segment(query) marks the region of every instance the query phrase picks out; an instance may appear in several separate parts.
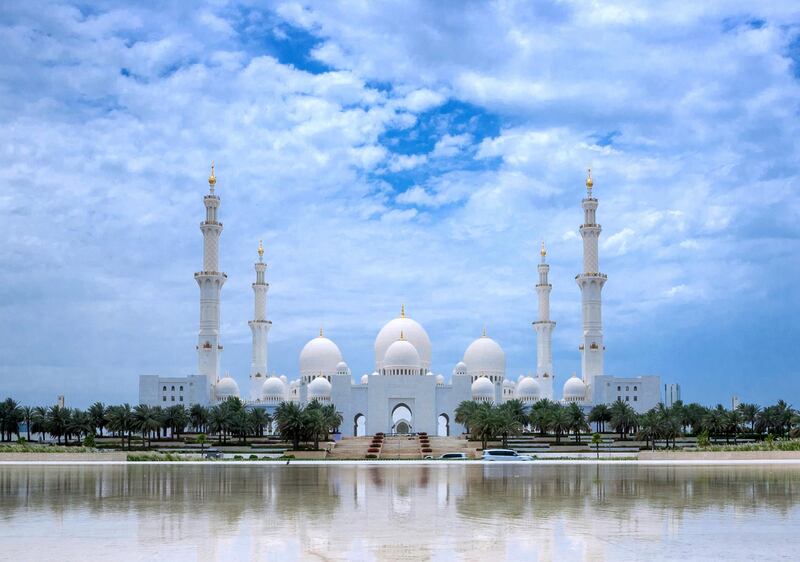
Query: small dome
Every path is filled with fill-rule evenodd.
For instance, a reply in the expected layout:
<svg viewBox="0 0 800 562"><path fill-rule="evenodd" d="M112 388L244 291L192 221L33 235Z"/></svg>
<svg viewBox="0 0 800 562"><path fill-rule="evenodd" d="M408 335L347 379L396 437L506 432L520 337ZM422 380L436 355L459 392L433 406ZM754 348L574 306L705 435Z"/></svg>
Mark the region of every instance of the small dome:
<svg viewBox="0 0 800 562"><path fill-rule="evenodd" d="M320 375L330 376L336 373L337 366L343 359L341 352L336 344L333 341L321 335L307 342L301 351L299 359L301 375L308 377Z"/></svg>
<svg viewBox="0 0 800 562"><path fill-rule="evenodd" d="M433 373L430 371L429 370L426 374L426 376L433 376Z"/></svg>
<svg viewBox="0 0 800 562"><path fill-rule="evenodd" d="M522 381L526 376L523 374L522 374L518 376L517 381L518 383Z"/></svg>
<svg viewBox="0 0 800 562"><path fill-rule="evenodd" d="M364 385L368 384L369 380L369 375L365 374L361 377L360 381L362 385Z"/></svg>
<svg viewBox="0 0 800 562"><path fill-rule="evenodd" d="M331 383L323 377L317 377L308 384L308 400L319 399L329 399L331 394Z"/></svg>
<svg viewBox="0 0 800 562"><path fill-rule="evenodd" d="M336 369L336 373L337 375L348 376L350 375L350 370L347 364L343 361L342 361L337 364Z"/></svg>
<svg viewBox="0 0 800 562"><path fill-rule="evenodd" d="M436 381L437 385L444 385L445 381L445 379L443 375L441 374L437 374L436 377Z"/></svg>
<svg viewBox="0 0 800 562"><path fill-rule="evenodd" d="M503 381L503 387L506 388L511 388L515 387L515 384L513 382L513 381L507 379Z"/></svg>
<svg viewBox="0 0 800 562"><path fill-rule="evenodd" d="M538 381L529 376L526 376L521 379L518 384L516 390L516 397L522 400L535 400L539 398L541 390Z"/></svg>
<svg viewBox="0 0 800 562"><path fill-rule="evenodd" d="M239 397L239 390L238 385L234 379L229 376L226 376L218 381L215 386L215 391L217 399L221 400L230 397Z"/></svg>
<svg viewBox="0 0 800 562"><path fill-rule="evenodd" d="M505 376L506 364L505 354L501 347L491 338L484 335L473 342L467 349L464 354L463 361L467 367L467 371L470 375L477 376Z"/></svg>
<svg viewBox="0 0 800 562"><path fill-rule="evenodd" d="M279 377L281 381L285 384L288 382L286 375L282 375Z"/></svg>
<svg viewBox="0 0 800 562"><path fill-rule="evenodd" d="M371 376L377 376L381 375L378 373L380 372L374 371Z"/></svg>
<svg viewBox="0 0 800 562"><path fill-rule="evenodd" d="M472 384L471 389L472 395L474 399L494 399L494 385L491 380L485 377L478 377Z"/></svg>
<svg viewBox="0 0 800 562"><path fill-rule="evenodd" d="M273 376L265 381L262 386L261 393L262 399L267 400L281 400L284 398L285 390L285 384L279 377Z"/></svg>
<svg viewBox="0 0 800 562"><path fill-rule="evenodd" d="M581 401L585 399L586 393L586 385L581 379L574 375L565 382L563 389L563 399L569 401Z"/></svg>
<svg viewBox="0 0 800 562"><path fill-rule="evenodd" d="M459 361L454 368L453 373L455 375L466 375L467 373L467 368L466 364L462 361Z"/></svg>
<svg viewBox="0 0 800 562"><path fill-rule="evenodd" d="M399 339L389 346L383 360L383 369L390 369L403 368L420 369L420 355L412 343L405 339Z"/></svg>

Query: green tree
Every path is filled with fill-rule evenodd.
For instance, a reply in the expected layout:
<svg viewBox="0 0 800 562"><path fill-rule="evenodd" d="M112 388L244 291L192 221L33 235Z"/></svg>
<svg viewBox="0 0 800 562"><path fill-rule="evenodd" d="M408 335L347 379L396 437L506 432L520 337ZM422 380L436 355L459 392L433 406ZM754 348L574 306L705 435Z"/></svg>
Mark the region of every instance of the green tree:
<svg viewBox="0 0 800 562"><path fill-rule="evenodd" d="M56 438L58 443L61 444L61 438L64 437L64 443L67 444L67 439L70 420L70 414L69 409L56 405L49 408L47 412L46 421L47 432Z"/></svg>
<svg viewBox="0 0 800 562"><path fill-rule="evenodd" d="M478 403L470 400L468 401L462 401L457 407L455 411L455 421L465 427L467 434L472 435L471 426L471 422L478 407Z"/></svg>
<svg viewBox="0 0 800 562"><path fill-rule="evenodd" d="M209 413L207 408L199 404L195 404L191 406L189 415L190 419L190 424L194 429L196 431L205 431L209 416Z"/></svg>
<svg viewBox="0 0 800 562"><path fill-rule="evenodd" d="M100 402L95 402L89 407L88 412L92 422L93 430L96 434L99 430L99 434L102 438L103 433L103 429L107 426L108 422L107 417L107 408Z"/></svg>
<svg viewBox="0 0 800 562"><path fill-rule="evenodd" d="M278 431L283 439L292 442L294 451L299 448L299 444L305 433L305 413L303 407L294 402L281 402L276 409L274 418L277 424Z"/></svg>
<svg viewBox="0 0 800 562"><path fill-rule="evenodd" d="M638 421L636 413L629 404L620 400L616 400L609 408L611 416L610 424L614 430L620 434L620 438L624 440L626 435L632 431L637 425Z"/></svg>
<svg viewBox="0 0 800 562"><path fill-rule="evenodd" d="M75 436L80 443L83 437L94 432L91 416L85 411L78 409L74 409L70 411L69 422L67 426L67 432L70 434Z"/></svg>
<svg viewBox="0 0 800 562"><path fill-rule="evenodd" d="M658 415L653 408L640 416L639 424L639 430L636 437L638 441L645 440L648 448L652 445L653 451L655 448L656 441L661 434L661 421Z"/></svg>
<svg viewBox="0 0 800 562"><path fill-rule="evenodd" d="M131 448L132 433L136 428L134 414L130 404L126 403L119 406L113 406L109 408L107 413L108 421L107 425L110 430L123 438L127 437L127 447L129 451Z"/></svg>
<svg viewBox="0 0 800 562"><path fill-rule="evenodd" d="M224 403L213 406L209 411L207 427L210 431L217 434L220 441L224 443L226 442L226 435L229 430L232 419L232 410Z"/></svg>
<svg viewBox="0 0 800 562"><path fill-rule="evenodd" d="M545 435L548 430L548 422L552 411L560 407L558 404L547 399L542 399L534 403L530 410L529 419L529 423L534 430L539 432L541 435Z"/></svg>
<svg viewBox="0 0 800 562"><path fill-rule="evenodd" d="M611 416L608 405L604 404L596 404L591 410L588 416L588 422L597 424L597 428L600 433L605 432L605 424L611 420Z"/></svg>
<svg viewBox="0 0 800 562"><path fill-rule="evenodd" d="M255 436L264 437L264 428L269 426L272 420L268 412L262 408L254 408L249 412L250 424L254 429Z"/></svg>
<svg viewBox="0 0 800 562"><path fill-rule="evenodd" d="M173 436L178 439L185 428L190 422L190 416L185 406L178 404L168 407L164 412L163 421L166 428L168 428Z"/></svg>
<svg viewBox="0 0 800 562"><path fill-rule="evenodd" d="M748 424L750 431L755 431L755 425L758 415L761 410L759 406L753 403L741 403L737 408L742 418L743 423Z"/></svg>
<svg viewBox="0 0 800 562"><path fill-rule="evenodd" d="M201 448L201 455L203 455L205 446L208 442L208 439L206 435L207 434L201 433L197 435L195 439L196 443L200 444Z"/></svg>
<svg viewBox="0 0 800 562"><path fill-rule="evenodd" d="M570 419L569 430L573 432L576 443L579 442L579 437L581 432L588 432L590 429L588 423L587 423L585 414L580 406L573 402L568 405L566 409Z"/></svg>
<svg viewBox="0 0 800 562"><path fill-rule="evenodd" d="M34 407L31 421L31 431L39 434L41 439L47 431L47 409L41 406Z"/></svg>
<svg viewBox="0 0 800 562"><path fill-rule="evenodd" d="M600 434L596 432L592 434L591 441L592 445L594 445L596 450L596 457L599 461L599 447L602 442L602 438Z"/></svg>
<svg viewBox="0 0 800 562"><path fill-rule="evenodd" d="M547 430L554 432L556 439L556 443L560 444L561 435L570 431L572 420L572 418L566 408L559 406L550 409L548 412L546 423Z"/></svg>
<svg viewBox="0 0 800 562"><path fill-rule="evenodd" d="M26 424L26 429L27 441L31 441L31 428L35 412L35 408L29 406L25 406L21 408L21 420Z"/></svg>
<svg viewBox="0 0 800 562"><path fill-rule="evenodd" d="M140 432L143 440L147 439L147 446L150 447L153 434L158 434L162 426L162 422L160 418L160 412L156 408L146 405L141 404L134 407L133 414L134 428Z"/></svg>
<svg viewBox="0 0 800 562"><path fill-rule="evenodd" d="M21 408L17 402L11 398L8 398L0 404L0 434L2 437L1 441L11 441L13 435L19 436L19 425L23 418L23 413Z"/></svg>

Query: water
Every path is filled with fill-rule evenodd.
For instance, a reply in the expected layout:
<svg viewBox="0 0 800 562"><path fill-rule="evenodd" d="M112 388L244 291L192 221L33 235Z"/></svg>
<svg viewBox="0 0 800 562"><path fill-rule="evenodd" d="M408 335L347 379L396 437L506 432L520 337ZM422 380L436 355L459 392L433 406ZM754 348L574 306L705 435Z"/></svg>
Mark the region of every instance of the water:
<svg viewBox="0 0 800 562"><path fill-rule="evenodd" d="M0 466L0 558L8 560L286 560L659 560L798 560L800 553L800 468L789 466L683 466L532 464L513 465L299 466L141 465L74 466Z"/></svg>

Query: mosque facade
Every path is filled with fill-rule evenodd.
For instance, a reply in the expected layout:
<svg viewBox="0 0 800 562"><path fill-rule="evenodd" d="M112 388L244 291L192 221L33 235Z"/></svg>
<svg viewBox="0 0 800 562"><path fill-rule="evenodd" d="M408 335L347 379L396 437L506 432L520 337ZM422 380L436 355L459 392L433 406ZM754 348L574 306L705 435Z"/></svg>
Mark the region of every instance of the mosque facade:
<svg viewBox="0 0 800 562"><path fill-rule="evenodd" d="M541 399L555 400L551 336L557 324L550 318L550 283L544 243L541 248L536 289L538 300L538 319L532 324L537 336L536 370L534 376L519 376L515 381L507 377L505 352L497 342L484 333L469 345L449 377L431 372L431 341L424 327L406 314L405 307L378 332L374 345L375 371L355 380L338 346L321 332L301 349L297 377L268 375L268 336L272 323L267 318L267 289L263 245L259 243L254 282L254 315L249 324L252 335L252 359L246 393L241 391L236 379L221 373L220 293L227 277L219 268L219 245L223 224L217 219L220 205L213 165L207 193L204 197L205 219L200 226L203 237L203 270L193 274L200 290L200 318L197 345L197 374L183 377L140 375L139 403L155 406L214 404L236 395L249 407L273 410L283 401L332 403L343 416L342 435L427 432L432 435L459 435L465 429L455 422L455 410L462 401L472 400L499 404L516 398L529 405ZM581 293L582 337L578 348L581 356L581 376L573 375L562 384L561 403L576 403L587 410L596 404L624 400L641 413L660 403L660 376L615 377L605 373L602 316L602 290L608 277L599 271L599 238L602 227L595 221L599 201L592 195L593 181L590 171L586 181L587 196L581 201L585 219L579 229L583 243L583 268L576 280Z"/></svg>

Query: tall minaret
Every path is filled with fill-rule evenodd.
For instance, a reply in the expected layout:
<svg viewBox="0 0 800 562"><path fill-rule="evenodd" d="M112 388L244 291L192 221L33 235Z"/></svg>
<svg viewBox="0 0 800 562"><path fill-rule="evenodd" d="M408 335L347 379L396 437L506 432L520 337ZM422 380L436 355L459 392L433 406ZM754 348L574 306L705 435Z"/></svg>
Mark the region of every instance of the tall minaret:
<svg viewBox="0 0 800 562"><path fill-rule="evenodd" d="M200 290L200 325L197 348L198 354L198 374L206 376L210 391L219 378L220 366L220 356L223 348L220 342L220 293L227 277L225 273L219 271L219 240L223 227L222 223L217 220L217 211L221 201L215 193L216 180L212 161L208 195L203 196L206 213L205 220L199 225L204 238L203 270L194 274Z"/></svg>
<svg viewBox="0 0 800 562"><path fill-rule="evenodd" d="M594 377L604 375L603 357L604 353L601 307L601 291L607 279L606 275L599 272L598 249L598 241L602 226L596 223L596 210L599 202L592 194L593 181L590 168L586 179L587 195L582 201L584 213L584 223L579 227L583 242L583 273L575 277L581 292L583 333L582 342L579 347L582 360L582 378L587 387L587 399L592 400Z"/></svg>
<svg viewBox="0 0 800 562"><path fill-rule="evenodd" d="M549 266L546 262L546 249L543 241L540 252L541 260L538 267L539 279L536 289L538 296L538 304L539 318L533 325L537 335L537 368L536 373L541 391L541 398L553 399L553 382L554 378L552 360L552 332L556 323L550 320L550 294L552 287L548 282Z"/></svg>
<svg viewBox="0 0 800 562"><path fill-rule="evenodd" d="M255 401L261 397L261 389L267 375L267 337L272 323L266 319L266 304L269 285L265 280L265 272L267 264L263 262L264 249L261 241L259 241L258 253L259 259L255 264L256 280L252 285L254 292L254 319L248 322L252 332L252 358L250 372L250 398Z"/></svg>

